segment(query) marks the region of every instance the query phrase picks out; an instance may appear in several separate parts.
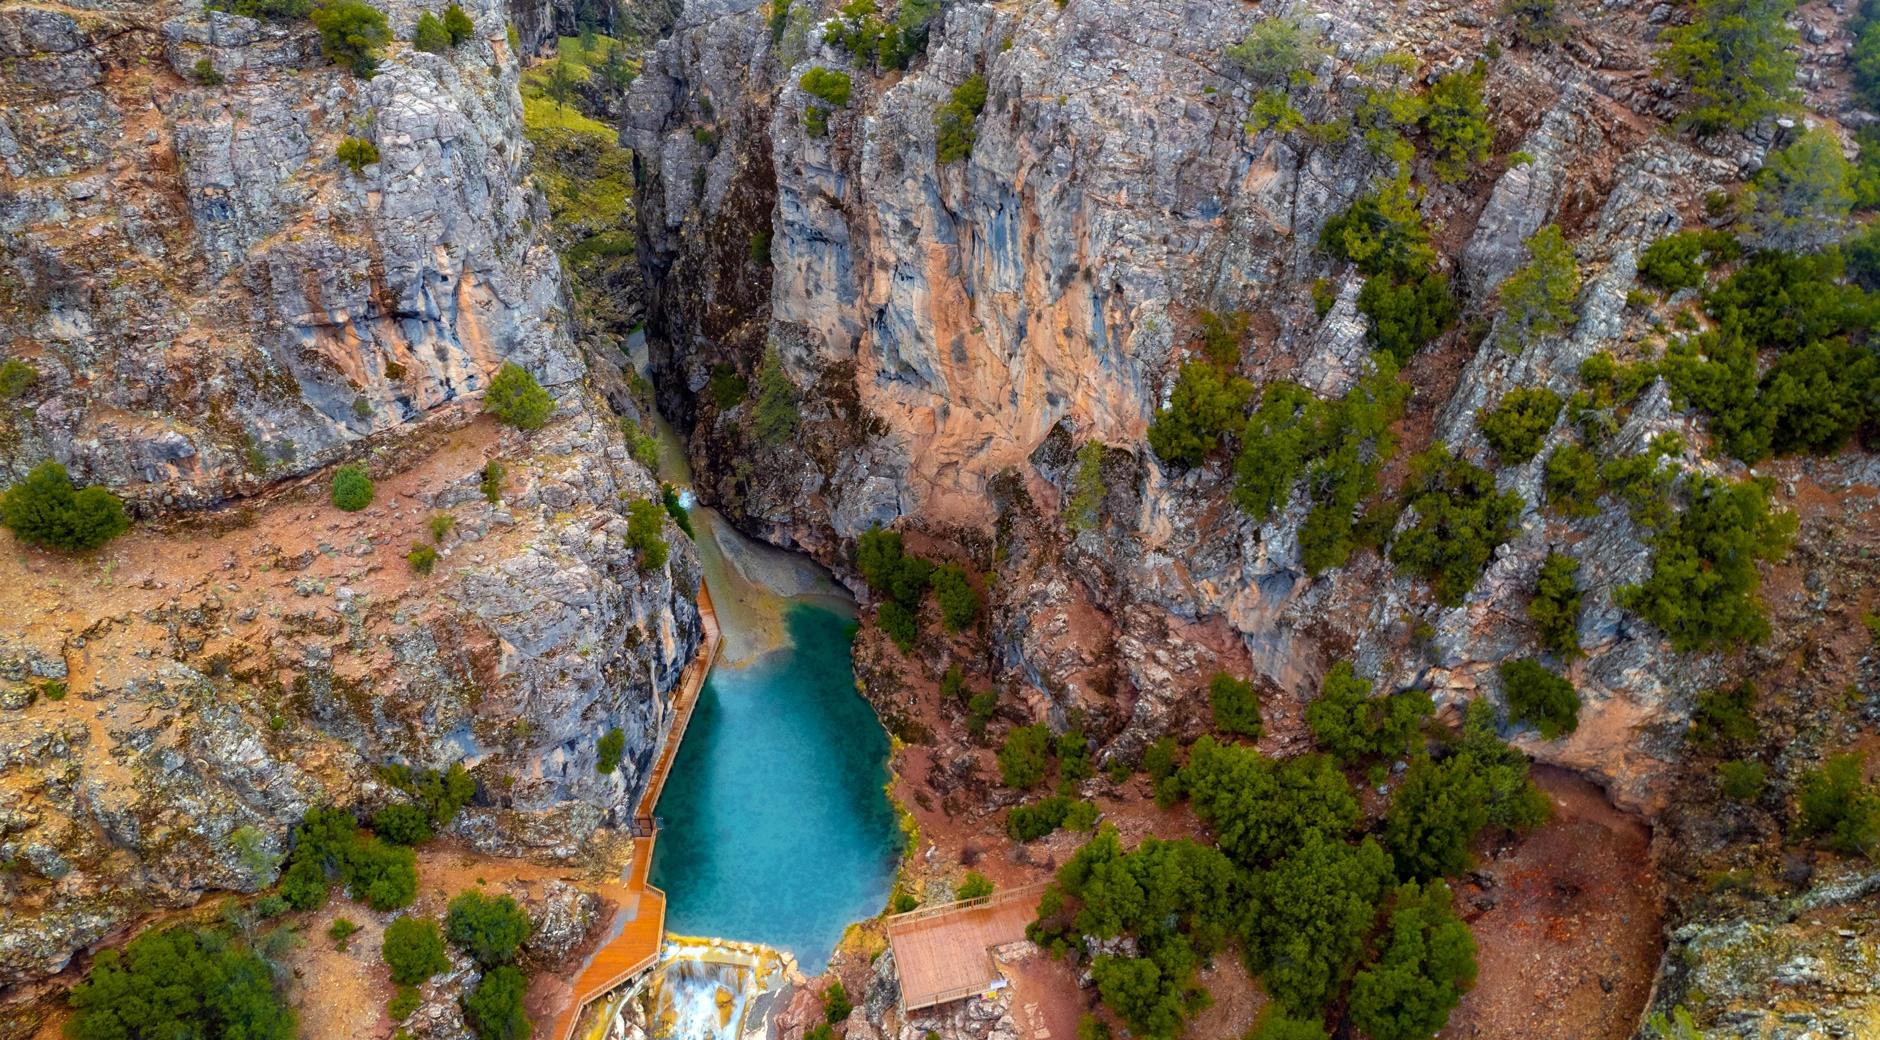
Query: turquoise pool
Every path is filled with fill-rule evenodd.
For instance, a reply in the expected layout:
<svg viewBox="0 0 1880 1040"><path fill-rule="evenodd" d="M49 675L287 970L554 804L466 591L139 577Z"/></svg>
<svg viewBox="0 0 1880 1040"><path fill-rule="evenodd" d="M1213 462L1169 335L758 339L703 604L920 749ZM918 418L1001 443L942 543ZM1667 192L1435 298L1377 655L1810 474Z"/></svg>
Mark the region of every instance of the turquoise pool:
<svg viewBox="0 0 1880 1040"><path fill-rule="evenodd" d="M668 894L668 931L758 942L791 952L810 974L822 970L847 925L880 912L889 894L901 842L897 821L885 795L889 742L872 709L856 692L850 661L852 619L815 601L796 601L782 605L783 643L740 666L721 664L708 680L656 810L663 821L650 878Z"/></svg>

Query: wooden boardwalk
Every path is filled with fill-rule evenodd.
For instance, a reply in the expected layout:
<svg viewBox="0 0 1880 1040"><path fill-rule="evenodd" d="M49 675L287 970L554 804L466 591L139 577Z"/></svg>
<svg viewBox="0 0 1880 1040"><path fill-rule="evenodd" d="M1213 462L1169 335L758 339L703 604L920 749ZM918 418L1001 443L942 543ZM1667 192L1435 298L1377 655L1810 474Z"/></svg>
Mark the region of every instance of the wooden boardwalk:
<svg viewBox="0 0 1880 1040"><path fill-rule="evenodd" d="M990 953L992 948L1025 938L1026 926L1035 919L1037 903L1046 883L1036 883L986 897L926 908L887 918L886 927L900 977L903 1010L913 1011L986 992L1001 977Z"/></svg>
<svg viewBox="0 0 1880 1040"><path fill-rule="evenodd" d="M654 811L706 678L720 648L722 636L707 586L701 581L698 600L703 635L697 656L686 668L673 701L675 716L653 765L635 812L632 860L626 879L599 887L599 894L615 907L608 935L576 973L568 1000L546 1034L553 1040L573 1040L574 1031L587 1007L657 961L665 933L666 895L647 881L658 829Z"/></svg>

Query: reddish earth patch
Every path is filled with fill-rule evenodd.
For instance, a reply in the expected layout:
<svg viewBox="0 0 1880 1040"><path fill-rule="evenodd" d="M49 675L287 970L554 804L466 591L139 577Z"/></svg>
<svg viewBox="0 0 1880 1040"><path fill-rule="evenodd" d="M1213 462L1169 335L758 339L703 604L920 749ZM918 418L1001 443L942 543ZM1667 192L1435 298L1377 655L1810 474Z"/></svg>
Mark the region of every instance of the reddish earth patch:
<svg viewBox="0 0 1880 1040"><path fill-rule="evenodd" d="M1642 821L1613 807L1596 785L1563 771L1537 766L1534 780L1555 802L1554 820L1517 844L1486 851L1472 880L1457 885L1459 909L1468 917L1478 945L1479 978L1440 1035L1446 1038L1521 1037L1525 1040L1623 1040L1633 1035L1647 1000L1662 949L1660 892L1650 853L1650 830Z"/></svg>

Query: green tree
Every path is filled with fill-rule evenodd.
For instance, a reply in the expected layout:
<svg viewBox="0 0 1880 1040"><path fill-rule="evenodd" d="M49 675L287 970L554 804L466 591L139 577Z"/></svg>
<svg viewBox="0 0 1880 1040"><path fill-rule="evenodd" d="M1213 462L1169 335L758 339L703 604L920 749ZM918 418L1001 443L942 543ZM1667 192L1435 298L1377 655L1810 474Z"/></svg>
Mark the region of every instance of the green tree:
<svg viewBox="0 0 1880 1040"><path fill-rule="evenodd" d="M1472 987L1477 975L1476 946L1467 926L1454 915L1450 888L1439 880L1420 886L1413 882L1397 888L1381 955L1375 963L1359 971L1353 980L1349 1007L1352 1023L1373 1040L1425 1040L1442 1028L1463 993Z"/></svg>
<svg viewBox="0 0 1880 1040"><path fill-rule="evenodd" d="M371 817L372 830L383 839L398 845L417 846L431 840L433 835L429 818L424 809L418 806L406 803L394 803L377 810Z"/></svg>
<svg viewBox="0 0 1880 1040"><path fill-rule="evenodd" d="M1527 607L1527 616L1535 624L1541 648L1561 657L1571 657L1580 654L1580 644L1578 631L1582 597L1576 581L1579 564L1571 557L1551 551L1543 562L1538 574L1535 592Z"/></svg>
<svg viewBox="0 0 1880 1040"><path fill-rule="evenodd" d="M856 565L869 587L875 594L888 597L910 609L917 608L930 584L933 565L917 555L904 551L901 533L881 529L877 524L857 538Z"/></svg>
<svg viewBox="0 0 1880 1040"><path fill-rule="evenodd" d="M1406 507L1414 513L1414 522L1395 538L1390 554L1392 561L1429 579L1438 602L1448 607L1460 606L1480 577L1496 549L1514 535L1514 523L1525 505L1517 492L1498 492L1492 473L1452 455L1440 443L1412 461Z"/></svg>
<svg viewBox="0 0 1880 1040"><path fill-rule="evenodd" d="M1101 522L1102 505L1107 492L1102 473L1102 464L1106 448L1099 440L1091 439L1079 447L1076 457L1077 465L1072 476L1069 496L1063 510L1064 521L1068 529L1074 533L1096 529Z"/></svg>
<svg viewBox="0 0 1880 1040"><path fill-rule="evenodd" d="M355 512L365 509L372 501L374 493L373 483L364 468L358 465L347 464L340 466L334 471L331 488L331 501L335 507L348 512Z"/></svg>
<svg viewBox="0 0 1880 1040"><path fill-rule="evenodd" d="M1556 510L1572 517L1589 518L1599 515L1598 498L1602 487L1597 458L1578 443L1566 443L1557 448L1549 457L1545 467L1543 483L1549 505Z"/></svg>
<svg viewBox="0 0 1880 1040"><path fill-rule="evenodd" d="M1727 130L1744 130L1790 109L1799 96L1794 84L1797 63L1793 53L1799 35L1785 23L1795 6L1794 0L1697 0L1690 23L1667 30L1663 35L1666 45L1659 55L1660 70L1685 82L1689 97L1682 123L1702 135Z"/></svg>
<svg viewBox="0 0 1880 1040"><path fill-rule="evenodd" d="M1208 455L1238 432L1244 420L1244 412L1254 390L1249 382L1206 361L1190 360L1182 366L1168 406L1158 411L1148 431L1149 442L1158 457L1178 466L1197 467Z"/></svg>
<svg viewBox="0 0 1880 1040"><path fill-rule="evenodd" d="M483 410L509 425L525 431L534 431L545 425L554 408L554 400L526 370L512 362L505 362L491 381L484 395Z"/></svg>
<svg viewBox="0 0 1880 1040"><path fill-rule="evenodd" d="M1299 845L1270 870L1252 877L1253 910L1249 915L1247 956L1251 967L1260 975L1269 994L1288 1012L1299 1015L1315 1014L1335 994L1337 987L1357 957L1376 919L1378 903L1391 877L1390 858L1369 838L1356 847L1309 831Z"/></svg>
<svg viewBox="0 0 1880 1040"><path fill-rule="evenodd" d="M1259 1018L1247 1040L1329 1040L1329 1036L1319 1018L1311 1016L1303 1017L1291 1016L1276 1008L1268 1008Z"/></svg>
<svg viewBox="0 0 1880 1040"><path fill-rule="evenodd" d="M1476 414L1477 425L1503 465L1524 464L1537 455L1547 434L1557 419L1562 403L1559 395L1544 387L1517 387L1507 392L1493 409L1481 407Z"/></svg>
<svg viewBox="0 0 1880 1040"><path fill-rule="evenodd" d="M1392 852L1398 877L1422 880L1459 874L1468 869L1472 861L1470 846L1489 821L1488 783L1471 754L1464 752L1439 760L1416 755L1391 798L1382 833L1383 844Z"/></svg>
<svg viewBox="0 0 1880 1040"><path fill-rule="evenodd" d="M1217 672L1209 683L1209 701L1214 727L1221 732L1258 740L1263 732L1260 702L1252 681L1238 679L1225 672Z"/></svg>
<svg viewBox="0 0 1880 1040"><path fill-rule="evenodd" d="M450 902L445 921L445 931L450 941L486 969L514 961L518 951L530 933L530 921L525 911L509 895L487 897L472 888L461 893Z"/></svg>
<svg viewBox="0 0 1880 1040"><path fill-rule="evenodd" d="M387 912L408 906L415 900L417 887L415 851L408 847L389 844L376 837L361 837L356 834L344 854L344 876L352 897L380 912Z"/></svg>
<svg viewBox="0 0 1880 1040"><path fill-rule="evenodd" d="M991 895L995 889L993 883L983 875L970 870L965 876L960 885L957 892L958 898L964 900L980 899Z"/></svg>
<svg viewBox="0 0 1880 1040"><path fill-rule="evenodd" d="M323 0L311 13L311 20L320 31L323 54L331 61L347 68L361 78L370 78L376 73L380 51L393 39L384 13L361 0Z"/></svg>
<svg viewBox="0 0 1880 1040"><path fill-rule="evenodd" d="M816 65L800 78L799 85L804 91L835 107L845 107L850 102L852 86L851 77L846 73Z"/></svg>
<svg viewBox="0 0 1880 1040"><path fill-rule="evenodd" d="M1838 242L1845 234L1854 203L1851 169L1843 155L1839 140L1829 130L1818 128L1804 132L1787 148L1773 152L1742 196L1744 241L1752 247L1787 252L1819 251Z"/></svg>
<svg viewBox="0 0 1880 1040"><path fill-rule="evenodd" d="M174 928L140 934L122 950L106 949L99 953L86 978L71 989L66 998L74 1013L66 1032L74 1040L155 1040L289 1040L296 1035L295 1016L275 992L271 969L261 957L210 932Z"/></svg>
<svg viewBox="0 0 1880 1040"><path fill-rule="evenodd" d="M1453 181L1466 177L1471 166L1487 159L1493 143L1494 130L1487 118L1487 108L1481 91L1486 68L1479 63L1467 71L1456 71L1440 76L1427 91L1421 122L1431 153L1432 165L1441 178Z"/></svg>
<svg viewBox="0 0 1880 1040"><path fill-rule="evenodd" d="M767 349L757 373L757 393L752 419L754 432L765 443L774 445L786 442L793 436L799 424L798 390L784 370L779 353L773 345Z"/></svg>
<svg viewBox="0 0 1880 1040"><path fill-rule="evenodd" d="M930 581L940 608L943 622L950 631L959 632L971 626L977 618L982 606L979 594L972 586L964 569L957 564L941 564L933 570Z"/></svg>
<svg viewBox="0 0 1880 1040"><path fill-rule="evenodd" d="M1862 762L1859 754L1848 753L1830 757L1822 766L1804 775L1798 791L1799 816L1796 827L1800 835L1821 837L1829 847L1846 854L1872 857L1880 852L1880 796L1862 777Z"/></svg>
<svg viewBox="0 0 1880 1040"><path fill-rule="evenodd" d="M934 115L936 150L936 163L943 165L964 159L969 155L976 141L976 120L986 104L988 93L988 83L984 75L975 72L951 92L947 101L938 106Z"/></svg>
<svg viewBox="0 0 1880 1040"><path fill-rule="evenodd" d="M847 1018L853 1009L853 1005L841 980L837 978L822 994L825 1021L832 1025L839 1023Z"/></svg>
<svg viewBox="0 0 1880 1040"><path fill-rule="evenodd" d="M381 948L382 958L389 968L393 982L402 985L418 985L450 967L442 935L435 921L407 915L392 922L384 932Z"/></svg>
<svg viewBox="0 0 1880 1040"><path fill-rule="evenodd" d="M421 14L416 24L413 37L413 47L418 50L434 54L442 54L452 47L451 35L443 23L433 14L427 11Z"/></svg>
<svg viewBox="0 0 1880 1040"><path fill-rule="evenodd" d="M1357 310L1367 319L1369 337L1372 347L1389 355L1399 364L1404 363L1418 350L1454 325L1460 312L1445 275L1434 268L1415 274L1378 276L1367 279L1356 299Z"/></svg>
<svg viewBox="0 0 1880 1040"><path fill-rule="evenodd" d="M130 529L120 499L99 485L76 490L63 465L48 460L31 470L24 480L9 487L0 499L0 521L20 540L39 547L71 551L84 551L97 548Z"/></svg>
<svg viewBox="0 0 1880 1040"><path fill-rule="evenodd" d="M565 109L574 96L576 87L585 79L585 70L571 63L564 55L551 62L543 79L543 93L561 109Z"/></svg>
<svg viewBox="0 0 1880 1040"><path fill-rule="evenodd" d="M1305 719L1317 743L1342 763L1351 764L1367 758L1403 755L1411 750L1411 743L1423 718L1433 713L1433 704L1426 691L1405 690L1383 697L1371 697L1372 683L1356 675L1349 661L1339 661L1329 670L1322 683L1320 695L1306 708Z"/></svg>
<svg viewBox="0 0 1880 1040"><path fill-rule="evenodd" d="M1580 704L1579 696L1569 681L1555 674L1532 657L1503 661L1498 667L1511 717L1515 720L1535 726L1546 740L1553 740L1576 729Z"/></svg>
<svg viewBox="0 0 1880 1040"><path fill-rule="evenodd" d="M530 1034L531 1027L523 1003L528 981L516 967L504 964L486 972L473 989L463 997L463 1006L466 1020L480 1040L525 1040Z"/></svg>
<svg viewBox="0 0 1880 1040"><path fill-rule="evenodd" d="M1500 292L1501 304L1515 335L1522 339L1559 332L1573 320L1581 282L1573 251L1557 225L1549 224L1539 229L1526 242L1530 260L1503 282Z"/></svg>
<svg viewBox="0 0 1880 1040"><path fill-rule="evenodd" d="M1218 745L1211 737L1203 737L1192 748L1188 765L1181 770L1180 784L1189 794L1198 817L1214 831L1219 848L1240 865L1251 868L1263 866L1299 844L1309 832L1339 839L1355 827L1361 815L1358 802L1342 772L1326 756L1310 755L1277 762L1244 745Z"/></svg>
<svg viewBox="0 0 1880 1040"><path fill-rule="evenodd" d="M638 567L642 573L649 573L664 567L669 557L670 548L663 535L666 512L661 504L648 499L629 503L626 545L638 555Z"/></svg>
<svg viewBox="0 0 1880 1040"><path fill-rule="evenodd" d="M612 727L602 736L597 745L596 771L602 774L610 774L618 769L625 747L625 733L620 727Z"/></svg>
<svg viewBox="0 0 1880 1040"><path fill-rule="evenodd" d="M1048 757L1052 742L1050 730L1042 723L1013 728L1008 734L1005 742L996 754L1003 785L1016 790L1025 790L1035 787L1044 780L1048 764Z"/></svg>
<svg viewBox="0 0 1880 1040"><path fill-rule="evenodd" d="M452 46L461 45L476 36L476 26L468 14L457 3L452 3L447 8L443 17L442 23L448 35Z"/></svg>

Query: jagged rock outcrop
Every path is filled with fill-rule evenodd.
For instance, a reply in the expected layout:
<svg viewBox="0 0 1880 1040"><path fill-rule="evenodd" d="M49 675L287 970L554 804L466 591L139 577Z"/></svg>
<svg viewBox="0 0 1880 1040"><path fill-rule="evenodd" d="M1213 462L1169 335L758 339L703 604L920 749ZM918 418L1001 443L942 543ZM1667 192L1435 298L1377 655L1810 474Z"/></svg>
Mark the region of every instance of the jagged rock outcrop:
<svg viewBox="0 0 1880 1040"><path fill-rule="evenodd" d="M946 7L913 69L892 78L869 75L798 11L775 33L756 0L691 2L632 90L625 141L638 152L654 355L720 498L747 526L841 564L845 545L873 522L989 527L1000 504L1023 500L1051 512L1067 490L1068 466L1041 467L1035 454L1055 430L1125 448L1140 445L1202 309L1253 314L1246 366L1257 381L1288 377L1337 395L1369 365L1354 278L1334 282L1334 303L1321 315L1307 289L1340 273L1316 245L1318 228L1389 168L1357 137L1337 145L1244 130L1242 116L1254 90L1221 55L1258 14L1230 1L1152 5L1095 0L1018 9L969 2ZM1078 597L1112 620L1082 649L1059 641L1045 661L1026 648L1051 627L1018 624L1005 654L1012 680L1077 700L1072 673L1116 649L1161 647L1186 660L1202 650L1166 624L1224 618L1266 678L1303 697L1332 656L1350 655L1385 681L1428 684L1441 702L1493 691L1492 666L1532 645L1520 613L1542 555L1571 541L1588 565L1587 661L1575 667L1594 725L1537 753L1600 774L1628 804L1655 805L1679 727L1663 720L1713 669L1651 670L1663 642L1612 608L1612 589L1637 578L1650 557L1623 513L1572 525L1540 514L1539 462L1501 475L1530 504L1521 528L1462 608L1436 608L1418 585L1367 559L1318 581L1298 562L1303 503L1260 525L1230 506L1219 466L1172 472L1139 446L1111 489L1103 528L1071 537L1056 572L1014 587L1018 616ZM1526 157L1425 197L1424 215L1456 246L1458 283L1472 301L1488 300L1543 222L1569 226L1588 282L1575 328L1507 353L1491 334L1471 356L1459 335L1409 369L1432 435L1478 461L1487 457L1472 416L1511 385L1565 382L1595 349L1625 349L1638 327L1623 305L1642 245L1682 223L1680 203L1739 173L1739 162L1639 128L1665 101L1627 16L1587 36L1595 55L1504 50L1486 79L1507 150ZM1486 22L1351 3L1295 12L1322 27L1330 52L1300 100L1309 120L1333 111L1363 61L1405 49L1439 72L1474 58ZM769 445L745 432L749 405L711 400L723 365L749 373L769 346L802 390L804 420L794 441ZM990 95L965 160L937 163L933 112L973 73L986 75ZM1116 660L1140 700L1123 751L1167 728L1165 688L1190 681L1141 650ZM805 131L802 74L817 65L851 71L855 95L820 138ZM1635 415L1628 439L1679 426L1659 397ZM737 246L767 236L769 270L758 270ZM995 478L1010 470L1029 488L1018 497L994 493ZM1407 637L1414 619L1436 631L1425 647Z"/></svg>
<svg viewBox="0 0 1880 1040"><path fill-rule="evenodd" d="M146 523L91 557L56 557L4 539L0 689L0 990L51 975L96 941L218 889L253 891L271 883L305 810L328 803L367 812L397 797L379 767L469 768L478 792L449 831L480 852L567 860L595 849L633 804L670 718L666 697L698 646L699 561L672 525L669 562L647 570L625 545L627 503L659 496L658 481L632 457L571 333L559 261L541 232L547 209L531 186L518 77L498 0L465 1L479 34L446 54L417 53L405 42L424 3L383 3L397 39L369 81L329 65L307 23L270 24L206 10L200 0L82 4L9 4L0 13L0 349L38 374L0 420L0 476L11 478L49 457L129 498ZM549 425L525 435L478 416L480 392L505 361L528 368L557 399ZM331 507L325 475L295 479L340 458L368 465L378 485L373 505L355 514ZM333 156L346 135L375 141L380 157L355 174ZM626 739L618 768L597 770L599 738L617 727ZM549 946L566 946L583 910L570 906ZM427 544L439 554L433 571L405 558Z"/></svg>

